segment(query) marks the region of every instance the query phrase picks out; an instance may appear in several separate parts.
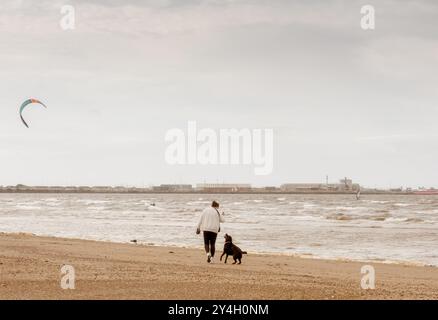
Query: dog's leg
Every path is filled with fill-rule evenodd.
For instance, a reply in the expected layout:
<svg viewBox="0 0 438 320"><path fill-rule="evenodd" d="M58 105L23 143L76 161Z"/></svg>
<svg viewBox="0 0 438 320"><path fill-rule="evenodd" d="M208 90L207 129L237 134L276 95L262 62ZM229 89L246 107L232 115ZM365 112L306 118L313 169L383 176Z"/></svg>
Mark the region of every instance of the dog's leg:
<svg viewBox="0 0 438 320"><path fill-rule="evenodd" d="M228 253L225 258L225 263L224 261L225 265L227 263L228 255Z"/></svg>
<svg viewBox="0 0 438 320"><path fill-rule="evenodd" d="M220 257L220 261L222 261L222 257L226 254L225 253L224 251Z"/></svg>
<svg viewBox="0 0 438 320"><path fill-rule="evenodd" d="M232 263L235 264L237 263L237 260L233 257L234 262Z"/></svg>

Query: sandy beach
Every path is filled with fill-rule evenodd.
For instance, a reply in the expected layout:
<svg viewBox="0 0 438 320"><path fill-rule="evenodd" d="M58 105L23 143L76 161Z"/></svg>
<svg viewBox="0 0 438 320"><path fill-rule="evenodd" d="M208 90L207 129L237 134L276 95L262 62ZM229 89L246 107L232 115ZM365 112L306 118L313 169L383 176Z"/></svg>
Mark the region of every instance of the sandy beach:
<svg viewBox="0 0 438 320"><path fill-rule="evenodd" d="M242 265L225 264L217 262L212 265L206 263L203 250L168 247L157 247L138 245L42 237L24 234L0 234L0 299L223 299L438 299L438 269L434 267L426 267L373 263L376 273L376 290L363 290L360 286L361 275L360 269L366 263L298 258L278 255L258 255L249 253L244 259ZM65 264L75 267L76 279L74 290L63 290L60 285L61 276L60 268Z"/></svg>

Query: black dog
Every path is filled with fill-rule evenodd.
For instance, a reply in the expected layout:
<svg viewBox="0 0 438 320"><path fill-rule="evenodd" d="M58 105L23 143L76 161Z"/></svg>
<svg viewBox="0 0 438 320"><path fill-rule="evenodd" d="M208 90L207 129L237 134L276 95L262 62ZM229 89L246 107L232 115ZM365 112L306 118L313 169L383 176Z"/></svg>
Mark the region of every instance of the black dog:
<svg viewBox="0 0 438 320"><path fill-rule="evenodd" d="M234 260L233 264L236 264L239 260L238 264L241 264L242 255L248 253L245 251L243 251L238 247L232 243L232 237L227 234L226 233L224 237L225 239L224 249L219 261L222 261L222 256L226 255L225 259L225 263L227 263L227 259L229 255L232 255Z"/></svg>

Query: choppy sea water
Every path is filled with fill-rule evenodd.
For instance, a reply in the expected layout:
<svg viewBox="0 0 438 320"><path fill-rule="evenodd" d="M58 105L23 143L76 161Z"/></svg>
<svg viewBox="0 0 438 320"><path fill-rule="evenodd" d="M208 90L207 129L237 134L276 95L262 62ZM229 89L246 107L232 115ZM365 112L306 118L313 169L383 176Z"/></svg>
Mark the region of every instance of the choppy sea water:
<svg viewBox="0 0 438 320"><path fill-rule="evenodd" d="M438 266L438 196L409 196L363 195L361 200L356 200L354 195L168 195L66 194L0 194L0 232L21 232L51 236L120 242L128 242L136 238L140 244L157 245L173 245L187 247L202 247L202 237L195 235L195 227L202 211L214 198L221 203L221 210L225 211L227 222L222 225L221 235L229 232L240 247L250 253L266 253L287 254L320 258L400 262ZM218 236L218 247L223 245L223 237Z"/></svg>

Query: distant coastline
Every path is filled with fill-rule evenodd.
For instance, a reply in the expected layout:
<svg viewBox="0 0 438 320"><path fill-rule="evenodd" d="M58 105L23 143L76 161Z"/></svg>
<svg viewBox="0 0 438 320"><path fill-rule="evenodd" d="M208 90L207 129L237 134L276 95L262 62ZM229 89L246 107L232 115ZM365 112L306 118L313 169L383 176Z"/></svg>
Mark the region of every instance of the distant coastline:
<svg viewBox="0 0 438 320"><path fill-rule="evenodd" d="M102 186L98 187L86 186L79 187L71 186L32 186L19 185L15 186L0 187L0 193L20 193L75 194L270 194L274 195L297 194L344 195L348 194L355 195L358 191L345 189L340 190L326 189L315 189L287 190L280 188L274 187L254 188L250 187L242 188L231 188L227 187L221 188L209 188L201 189L197 188L159 187L142 188L136 187L118 187ZM411 190L390 190L368 189L361 189L361 194L402 195L415 195L415 192Z"/></svg>

